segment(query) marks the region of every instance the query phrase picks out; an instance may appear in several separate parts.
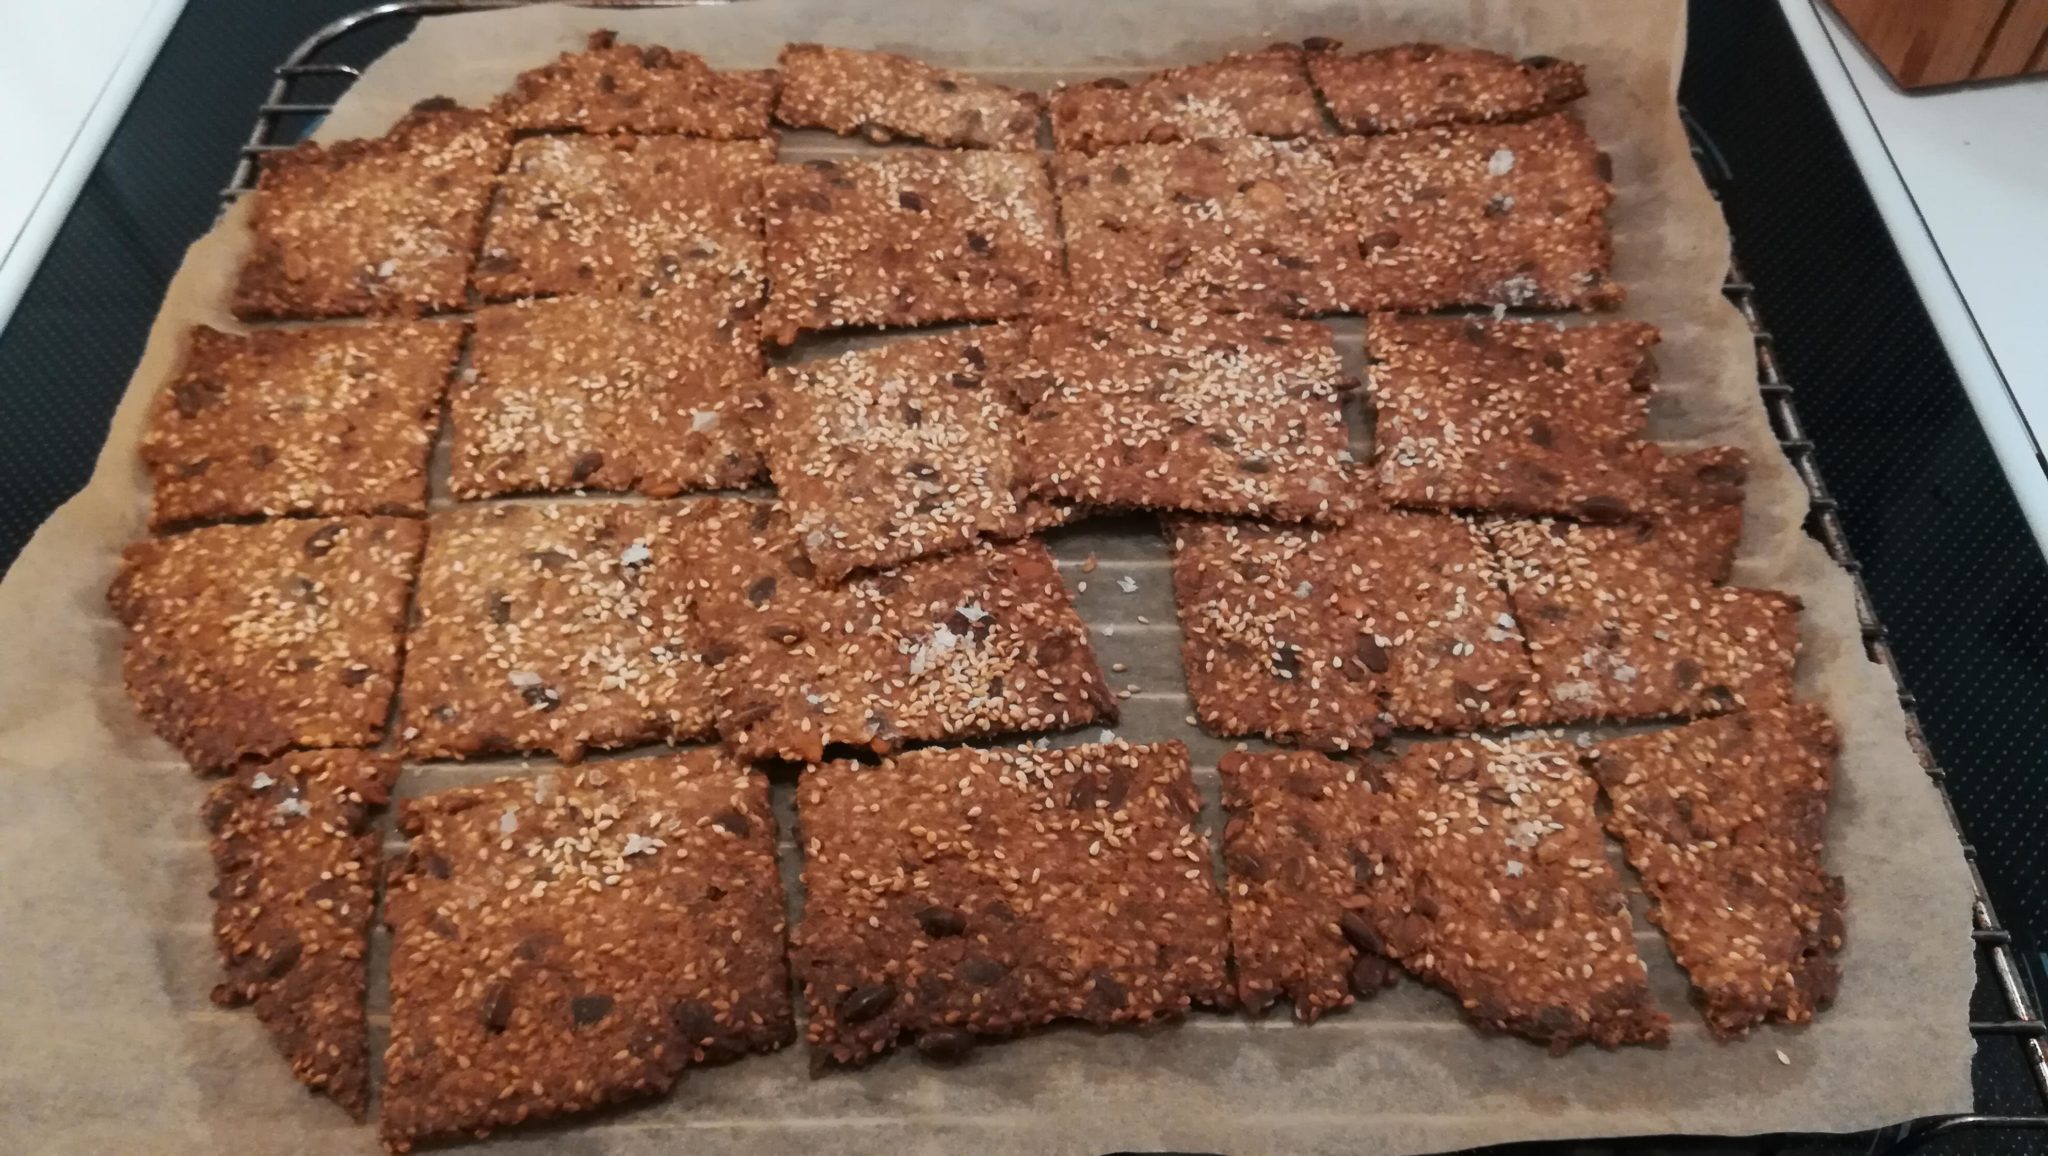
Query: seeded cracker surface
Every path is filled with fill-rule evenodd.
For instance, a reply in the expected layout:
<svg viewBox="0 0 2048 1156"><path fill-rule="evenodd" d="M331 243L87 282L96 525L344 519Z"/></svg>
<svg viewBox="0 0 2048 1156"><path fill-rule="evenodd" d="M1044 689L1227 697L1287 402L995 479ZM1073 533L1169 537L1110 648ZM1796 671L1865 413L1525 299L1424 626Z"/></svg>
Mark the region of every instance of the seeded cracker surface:
<svg viewBox="0 0 2048 1156"><path fill-rule="evenodd" d="M922 325L941 321L994 320L1019 316L1063 285L1058 212L1043 162L1038 156L995 151L946 152L897 150L872 158L776 165L767 175L767 258L775 274L763 318L766 337L780 345L791 344L801 332L854 327Z"/></svg>
<svg viewBox="0 0 2048 1156"><path fill-rule="evenodd" d="M1383 133L1450 124L1521 120L1554 110L1586 94L1584 71L1578 64L1539 55L1520 60L1492 51L1425 44L1410 44L1345 54L1332 42L1306 54L1306 68L1318 94L1344 132Z"/></svg>
<svg viewBox="0 0 2048 1156"><path fill-rule="evenodd" d="M1379 491L1392 503L1425 508L1565 514L1610 522L1646 512L1652 501L1647 473L1640 463L1647 392L1654 367L1647 350L1659 339L1654 327L1634 321L1562 328L1543 323L1375 315L1368 321L1369 391L1375 412Z"/></svg>
<svg viewBox="0 0 2048 1156"><path fill-rule="evenodd" d="M699 562L693 573L693 599L719 686L718 730L741 757L820 760L829 744L854 744L885 750L905 741L938 740L1065 728L1116 719L1116 707L1050 555L1038 541L981 546L832 585L820 582L786 517L773 506L734 499L690 529Z"/></svg>
<svg viewBox="0 0 2048 1156"><path fill-rule="evenodd" d="M1309 751L1251 755L1233 751L1219 762L1224 804L1231 816L1223 833L1232 954L1239 1000L1248 1008L1261 1011L1285 995L1299 1020L1312 1023L1325 1012L1374 996L1397 980L1400 967L1382 954L1384 943L1358 909L1373 878L1366 837L1382 801L1375 797L1372 768L1338 762Z"/></svg>
<svg viewBox="0 0 2048 1156"><path fill-rule="evenodd" d="M694 504L579 503L463 506L433 515L406 662L402 736L407 754L417 758L465 757L484 752L548 750L573 763L587 750L708 737L712 732L712 690L685 598L686 545L706 507Z"/></svg>
<svg viewBox="0 0 2048 1156"><path fill-rule="evenodd" d="M1804 1023L1833 1000L1840 972L1832 956L1843 946L1843 883L1822 867L1826 807L1838 744L1832 725L1817 707L1795 705L1737 714L1605 743L1589 763L1613 805L1606 825L1619 838L1653 901L1651 919L1663 928L1675 955L1701 995L1706 1022L1715 1035L1731 1039L1766 1021Z"/></svg>
<svg viewBox="0 0 2048 1156"><path fill-rule="evenodd" d="M1627 522L1600 524L1552 520L1551 532L1565 539L1569 554L1630 554L1640 563L1708 583L1721 583L1729 577L1741 536L1743 488L1747 472L1747 456L1734 447L1717 446L1673 456L1653 444L1639 449L1648 488L1644 516Z"/></svg>
<svg viewBox="0 0 2048 1156"><path fill-rule="evenodd" d="M227 1007L252 1006L302 1083L326 1093L358 1119L365 1112L367 1091L366 963L379 841L370 816L384 805L399 768L395 758L356 751L315 751L248 766L211 789L204 810L216 872L214 934L226 979L211 992L214 1003Z"/></svg>
<svg viewBox="0 0 2048 1156"><path fill-rule="evenodd" d="M505 127L487 113L439 99L422 102L382 137L329 144L310 142L264 157L249 219L254 243L239 274L232 310L242 319L295 319L377 314L413 315L461 308L492 186L506 159Z"/></svg>
<svg viewBox="0 0 2048 1156"><path fill-rule="evenodd" d="M709 295L725 307L742 307L760 300L765 274L761 242L760 181L775 156L773 141L718 142L671 136L567 136L532 137L516 143L500 194L491 212L473 283L486 300L588 293L635 293L644 297L672 291Z"/></svg>
<svg viewBox="0 0 2048 1156"><path fill-rule="evenodd" d="M1123 742L1061 749L922 749L873 767L841 762L809 770L797 784L807 899L794 941L794 960L809 1012L807 1036L819 1063L858 1064L910 1036L932 1060L958 1060L983 1036L1003 1036L1063 1018L1105 1025L1177 1017L1192 1007L1230 1005L1225 906L1216 890L1186 750L1179 742L1138 747Z"/></svg>
<svg viewBox="0 0 2048 1156"><path fill-rule="evenodd" d="M1427 310L1459 305L1496 305L1542 309L1610 308L1621 302L1622 288L1608 278L1612 244L1604 212L1613 197L1608 163L1574 115L1561 112L1521 123L1440 127L1373 137L1345 137L1331 144L1339 181L1327 197L1344 212L1339 230L1358 259L1348 267L1345 300L1350 310Z"/></svg>
<svg viewBox="0 0 2048 1156"><path fill-rule="evenodd" d="M1486 540L1463 518L1370 510L1341 528L1322 530L1255 523L1190 519L1174 522L1174 581L1190 695L1205 727L1223 736L1256 734L1338 750L1367 747L1389 728L1447 731L1513 726L1522 720L1535 678L1518 626L1495 580Z"/></svg>
<svg viewBox="0 0 2048 1156"><path fill-rule="evenodd" d="M1355 504L1347 434L1339 394L1346 385L1330 331L1319 323L1247 316L1163 314L1153 321L1112 309L1078 309L1042 318L1032 327L1030 377L1018 387L1029 404L1023 453L1023 470L1035 493L1089 504L1265 516L1288 521L1339 519Z"/></svg>
<svg viewBox="0 0 2048 1156"><path fill-rule="evenodd" d="M370 324L233 334L202 326L192 328L177 376L157 397L139 450L154 483L153 527L159 530L203 521L295 514L423 513L426 505L428 456L437 430L442 396L463 339L459 324Z"/></svg>
<svg viewBox="0 0 2048 1156"><path fill-rule="evenodd" d="M1109 148L1093 156L1062 154L1054 162L1074 290L1090 301L1126 305L1169 301L1192 302L1216 309L1298 315L1337 311L1351 298L1356 239L1344 230L1338 175L1327 148L1307 143L1236 138Z"/></svg>
<svg viewBox="0 0 2048 1156"><path fill-rule="evenodd" d="M794 1037L785 960L785 915L766 780L710 750L614 762L443 792L405 803L401 818L411 846L388 870L386 920L391 930L391 1042L387 1051L381 1134L390 1149L557 1116L667 1090L686 1066L776 1049Z"/></svg>
<svg viewBox="0 0 2048 1156"><path fill-rule="evenodd" d="M1108 146L1228 137L1296 138L1321 135L1323 119L1303 70L1303 50L1292 44L1276 44L1255 52L1229 54L1215 61L1157 72L1138 80L1103 79L1059 88L1050 98L1055 146L1061 151L1093 152Z"/></svg>
<svg viewBox="0 0 2048 1156"><path fill-rule="evenodd" d="M399 518L344 518L217 526L131 544L109 593L110 606L124 627L123 676L131 699L141 716L200 772L230 769L239 760L304 748L372 746L380 739L398 675L401 631L425 533L421 522Z"/></svg>
<svg viewBox="0 0 2048 1156"><path fill-rule="evenodd" d="M756 432L763 372L754 323L703 295L675 291L651 298L592 296L520 302L479 312L470 353L471 371L451 394L453 492L460 498L571 490L634 491L665 498L685 491L744 487L764 473Z"/></svg>
<svg viewBox="0 0 2048 1156"><path fill-rule="evenodd" d="M1673 571L1716 584L1729 578L1742 535L1744 491L1748 472L1747 454L1735 447L1713 446L1676 456L1652 449L1649 532L1643 541L1645 551L1655 551Z"/></svg>
<svg viewBox="0 0 2048 1156"><path fill-rule="evenodd" d="M853 50L813 44L790 44L779 55L784 84L776 107L776 120L792 127L828 129L843 136L858 134L878 144L904 138L945 147L966 147L1029 151L1035 148L1042 101L1036 93L1009 88L893 53Z"/></svg>
<svg viewBox="0 0 2048 1156"><path fill-rule="evenodd" d="M1543 739L1509 742L1476 739L1416 744L1374 772L1381 784L1362 856L1338 867L1366 880L1354 907L1367 926L1366 945L1397 959L1418 977L1453 994L1479 1026L1529 1037L1560 1052L1582 1041L1606 1047L1666 1041L1669 1019L1652 1005L1618 876L1607 860L1595 808L1595 782L1578 768L1574 747Z"/></svg>
<svg viewBox="0 0 2048 1156"><path fill-rule="evenodd" d="M1015 537L1024 531L1018 468L1023 418L999 379L1022 353L1024 333L1008 326L896 341L774 371L769 463L778 491L806 554L829 582L852 572L966 547L983 534Z"/></svg>
<svg viewBox="0 0 2048 1156"><path fill-rule="evenodd" d="M1514 615L1523 627L1538 675L1541 703L1530 706L1531 723L1684 717L1719 713L1742 706L1764 707L1788 701L1799 642L1799 599L1779 591L1715 586L1646 561L1644 551L1602 551L1549 522L1499 519L1484 524L1499 553Z"/></svg>
<svg viewBox="0 0 2048 1156"><path fill-rule="evenodd" d="M721 72L713 70L697 54L662 47L620 44L614 31L593 32L584 51L563 54L555 61L519 75L512 90L499 98L495 109L511 129L524 132L666 133L723 140L766 138L770 133L770 113L776 97L779 76L772 70Z"/></svg>

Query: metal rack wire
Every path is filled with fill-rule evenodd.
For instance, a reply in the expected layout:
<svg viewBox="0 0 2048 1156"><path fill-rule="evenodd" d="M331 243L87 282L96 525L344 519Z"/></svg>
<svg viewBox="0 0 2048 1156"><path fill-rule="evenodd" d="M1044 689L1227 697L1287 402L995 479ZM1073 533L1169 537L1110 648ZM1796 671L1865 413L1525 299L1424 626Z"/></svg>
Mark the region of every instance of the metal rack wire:
<svg viewBox="0 0 2048 1156"><path fill-rule="evenodd" d="M2014 1039L2034 1086L2034 1111L2024 1114L1967 1114L1916 1121L1885 1130L1874 1139L1873 1151L1902 1156L1946 1136L1985 1130L2024 1129L2048 1135L2048 1030L2008 931L1999 922L1976 862L1976 853L1949 797L1945 776L1922 737L1914 696L1904 688L1886 630L1878 618L1848 540L1796 408L1793 388L1781 372L1774 338L1758 311L1755 288L1733 260L1722 291L1746 320L1754 336L1760 392L1780 446L1811 494L1808 530L1852 577L1865 649L1900 684L1900 701L1908 721L1908 738L1940 795L1969 865L1973 888L1973 939L1997 989L2004 1012L1996 1018L1973 1021L1969 1028L1980 1039ZM385 22L429 15L513 7L529 0L390 0L338 18L307 37L282 62L221 198L223 208L254 187L261 156L291 147L331 110L340 91L361 76L362 65L337 49L353 32ZM1699 124L1681 110L1696 160L1717 199L1733 180L1725 161ZM682 7L730 0L607 0L612 7ZM331 96L313 92L323 81L333 90Z"/></svg>
<svg viewBox="0 0 2048 1156"><path fill-rule="evenodd" d="M1759 387L1778 442L1811 495L1807 529L1851 577L1864 646L1872 660L1882 664L1899 688L1899 700L1907 720L1909 742L1939 793L1968 863L1973 889L1973 939L1995 977L2005 1009L2003 1018L1971 1022L1971 1030L1977 1037L2016 1037L2034 1085L2039 1107L2034 1114L1969 1114L1910 1123L1886 1131L1877 1150L1892 1153L1911 1152L1943 1135L1983 1129L2032 1129L2048 1135L2048 1030L2013 947L2012 936L2000 923L1977 865L1976 854L1947 790L1947 776L1925 741L1917 715L1917 703L1896 664L1887 632L1877 614L1840 519L1839 506L1829 493L1794 403L1793 388L1780 369L1774 338L1758 310L1755 288L1731 253L1731 267L1722 291L1747 322L1755 342ZM1726 163L1698 122L1681 110L1696 161L1718 200L1733 177Z"/></svg>

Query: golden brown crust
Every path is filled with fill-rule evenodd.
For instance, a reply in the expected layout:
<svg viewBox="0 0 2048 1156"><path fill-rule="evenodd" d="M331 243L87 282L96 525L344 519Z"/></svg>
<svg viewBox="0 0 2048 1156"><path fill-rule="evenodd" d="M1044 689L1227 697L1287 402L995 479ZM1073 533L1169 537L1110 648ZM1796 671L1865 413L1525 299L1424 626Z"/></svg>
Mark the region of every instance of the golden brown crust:
<svg viewBox="0 0 2048 1156"><path fill-rule="evenodd" d="M1618 876L1607 860L1595 807L1596 786L1576 763L1577 748L1547 739L1501 742L1473 739L1416 744L1374 772L1382 786L1361 853L1346 865L1360 887L1351 905L1370 928L1365 945L1398 960L1416 976L1453 994L1476 1023L1485 1028L1526 1036L1560 1051L1584 1041L1604 1047L1665 1042L1669 1019L1653 1005Z"/></svg>
<svg viewBox="0 0 2048 1156"><path fill-rule="evenodd" d="M361 751L301 752L243 768L211 789L202 813L211 836L210 851L216 868L214 936L226 978L210 994L221 1007L252 1006L301 1082L325 1093L360 1120L367 1105L368 1032L365 1011L368 945L380 840L371 818L386 802L399 766L395 758Z"/></svg>
<svg viewBox="0 0 2048 1156"><path fill-rule="evenodd" d="M200 772L228 770L243 759L271 757L295 748L368 747L381 739L400 665L400 635L425 533L419 520L380 517L294 520L210 527L130 545L108 597L125 630L122 674L137 712Z"/></svg>
<svg viewBox="0 0 2048 1156"><path fill-rule="evenodd" d="M777 369L771 376L770 470L806 554L827 581L836 582L850 573L968 547L984 535L1010 539L1028 531L1020 499L1026 487L1018 472L1023 418L1003 381L1024 350L1023 329L1006 325L905 339Z"/></svg>
<svg viewBox="0 0 2048 1156"><path fill-rule="evenodd" d="M786 45L778 57L784 80L775 113L777 122L794 127L826 129L843 136L860 135L878 144L904 138L937 146L1029 151L1035 149L1043 101L1037 94L982 81L966 73L936 67L900 54L846 49L807 43Z"/></svg>
<svg viewBox="0 0 2048 1156"><path fill-rule="evenodd" d="M692 598L719 688L718 727L725 740L741 757L820 760L830 745L847 744L887 750L905 741L932 741L1064 728L1115 719L1115 707L1078 617L1045 547L1035 540L1000 546L985 544L830 586L820 581L784 514L769 504L730 499L690 530L697 557Z"/></svg>
<svg viewBox="0 0 2048 1156"><path fill-rule="evenodd" d="M1077 294L1090 301L1151 308L1168 301L1221 310L1308 315L1338 310L1350 299L1355 240L1345 233L1337 170L1327 149L1312 144L1247 138L1205 139L1184 143L1119 146L1092 155L1060 154L1055 165L1071 278Z"/></svg>
<svg viewBox="0 0 2048 1156"><path fill-rule="evenodd" d="M1518 60L1493 51L1426 44L1407 44L1357 53L1343 53L1333 41L1306 54L1306 68L1318 94L1344 132L1385 133L1449 124L1521 120L1556 110L1586 93L1583 67L1575 63L1541 55Z"/></svg>
<svg viewBox="0 0 2048 1156"><path fill-rule="evenodd" d="M1799 651L1799 599L1779 591L1712 586L1702 579L1667 569L1652 549L1602 550L1602 543L1571 533L1564 523L1490 518L1482 523L1501 556L1503 580L1539 676L1539 701L1530 707L1531 723L1582 722L1698 716L1779 704L1791 698L1791 672Z"/></svg>
<svg viewBox="0 0 2048 1156"><path fill-rule="evenodd" d="M807 1038L820 1062L854 1065L887 1050L907 1035L935 1060L958 1060L983 1036L1004 1036L1063 1018L1107 1025L1176 1018L1192 1007L1230 1005L1225 907L1216 889L1186 749L1178 743L1137 746L1121 743L1048 750L931 748L908 753L875 768L841 762L809 770L798 783L798 808L805 848L805 908L794 939L794 959L809 1011Z"/></svg>
<svg viewBox="0 0 2048 1156"><path fill-rule="evenodd" d="M1276 44L1254 52L1228 54L1218 60L1161 71L1134 81L1107 79L1061 87L1049 97L1055 146L1060 151L1094 152L1110 146L1244 136L1291 138L1321 135L1323 118L1303 70L1303 49L1292 44Z"/></svg>
<svg viewBox="0 0 2048 1156"><path fill-rule="evenodd" d="M1641 458L1655 328L1636 321L1560 328L1544 323L1374 315L1367 325L1368 389L1375 411L1376 471L1381 495L1389 502L1416 508L1570 515L1611 522L1645 514L1652 504L1649 472Z"/></svg>
<svg viewBox="0 0 2048 1156"><path fill-rule="evenodd" d="M672 292L705 295L724 308L746 308L760 301L766 274L761 245L761 175L773 164L774 144L769 141L719 142L672 136L566 136L531 137L515 144L502 187L491 214L472 283L485 301L589 293L654 294Z"/></svg>
<svg viewBox="0 0 2048 1156"><path fill-rule="evenodd" d="M635 491L654 497L751 485L765 473L757 442L764 371L750 309L730 311L705 296L678 291L648 298L596 296L524 301L479 312L470 352L471 371L451 393L452 457L451 490L459 499L576 490Z"/></svg>
<svg viewBox="0 0 2048 1156"><path fill-rule="evenodd" d="M1347 269L1344 299L1349 309L1423 311L1462 305L1541 309L1608 309L1621 303L1622 288L1608 276L1613 250L1605 214L1613 194L1608 162L1573 114L1560 113L1512 124L1447 126L1374 137L1347 137L1331 143L1338 177L1332 200L1343 207L1342 244L1356 258Z"/></svg>
<svg viewBox="0 0 2048 1156"><path fill-rule="evenodd" d="M1747 456L1735 447L1715 446L1683 454L1671 454L1653 443L1638 448L1637 458L1644 481L1643 512L1622 522L1600 524L1554 520L1549 523L1551 532L1565 540L1570 555L1631 555L1642 564L1715 585L1728 580L1742 534L1744 484L1747 472Z"/></svg>
<svg viewBox="0 0 2048 1156"><path fill-rule="evenodd" d="M520 74L511 90L499 98L494 108L512 130L524 132L667 133L720 140L756 139L770 136L770 115L781 79L774 70L720 72L710 68L700 56L686 51L618 43L616 32L593 32L584 51L564 53L553 62Z"/></svg>
<svg viewBox="0 0 2048 1156"><path fill-rule="evenodd" d="M1023 475L1036 494L1094 505L1272 517L1281 521L1340 520L1357 502L1339 393L1347 384L1328 328L1314 322L1181 312L1144 315L1098 307L1042 315L1032 327L1030 362L1017 387L1029 407L1024 436Z"/></svg>
<svg viewBox="0 0 2048 1156"><path fill-rule="evenodd" d="M505 126L491 114L436 100L423 102L382 137L327 144L307 142L264 158L249 220L254 242L239 274L232 309L242 319L292 319L441 312L461 308L491 192L507 153Z"/></svg>
<svg viewBox="0 0 2048 1156"><path fill-rule="evenodd" d="M1456 731L1515 726L1526 717L1535 676L1484 538L1463 518L1367 510L1342 527L1327 530L1190 519L1173 522L1175 588L1190 695L1205 727L1223 736L1252 734L1339 750L1365 748L1390 728Z"/></svg>
<svg viewBox="0 0 2048 1156"><path fill-rule="evenodd" d="M459 758L485 752L548 750L573 763L587 750L706 738L712 733L711 683L686 601L689 529L705 508L698 504L577 503L463 506L434 514L407 653L401 739L412 758Z"/></svg>
<svg viewBox="0 0 2048 1156"><path fill-rule="evenodd" d="M1058 213L1042 159L1034 155L982 150L955 152L895 150L870 158L777 165L767 174L767 254L775 275L762 320L766 337L787 346L802 333L852 327L901 327L948 321L998 320L1022 315L1064 284Z"/></svg>
<svg viewBox="0 0 2048 1156"><path fill-rule="evenodd" d="M1840 977L1833 957L1843 943L1843 880L1824 871L1825 814L1839 741L1820 708L1796 705L1737 714L1604 743L1586 759L1613 804L1606 826L1620 839L1653 902L1651 913L1700 995L1706 1022L1716 1036L1734 1039L1767 1022L1805 1023L1833 1000Z"/></svg>
<svg viewBox="0 0 2048 1156"><path fill-rule="evenodd" d="M428 459L439 422L441 400L460 350L464 328L458 324L367 324L234 334L201 325L191 329L178 373L157 397L139 450L154 485L151 526L158 531L202 522L261 516L425 513Z"/></svg>
<svg viewBox="0 0 2048 1156"><path fill-rule="evenodd" d="M381 1135L390 1149L553 1117L666 1090L686 1066L780 1048L794 1036L785 960L784 898L775 860L776 827L764 778L710 750L620 761L442 792L406 803L401 815L410 846L388 871L385 921L392 931L390 1044L386 1052Z"/></svg>
<svg viewBox="0 0 2048 1156"><path fill-rule="evenodd" d="M1359 892L1371 879L1364 851L1378 805L1370 771L1307 751L1258 755L1227 753L1219 764L1224 806L1231 813L1223 834L1232 957L1239 999L1244 1006L1258 1012L1284 995L1298 1020L1311 1024L1324 1013L1372 997L1398 980L1398 965L1381 954L1375 937L1355 909Z"/></svg>

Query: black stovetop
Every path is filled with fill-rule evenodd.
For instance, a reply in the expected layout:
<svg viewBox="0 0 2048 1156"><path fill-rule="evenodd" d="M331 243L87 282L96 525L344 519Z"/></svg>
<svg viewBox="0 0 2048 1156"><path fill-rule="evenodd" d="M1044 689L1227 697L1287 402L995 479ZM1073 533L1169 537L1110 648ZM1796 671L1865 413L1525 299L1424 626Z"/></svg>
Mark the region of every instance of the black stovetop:
<svg viewBox="0 0 2048 1156"><path fill-rule="evenodd" d="M1738 248L1868 584L2000 914L2037 981L2048 942L2048 694L2048 572L1974 414L1776 6L1760 0L1696 0L1682 98L1731 173L1721 190ZM208 228L274 64L324 21L363 6L368 0L190 0L0 341L0 565L10 563L35 527L85 481L165 289L188 243ZM1980 1112L2040 1113L2045 1110L2010 1037L1988 1038L1976 1067ZM2041 1151L2048 1134L1980 1133L1941 1142L1978 1151ZM1991 991L1980 983L1978 1018L2004 1018ZM404 24L392 21L366 38L396 38Z"/></svg>

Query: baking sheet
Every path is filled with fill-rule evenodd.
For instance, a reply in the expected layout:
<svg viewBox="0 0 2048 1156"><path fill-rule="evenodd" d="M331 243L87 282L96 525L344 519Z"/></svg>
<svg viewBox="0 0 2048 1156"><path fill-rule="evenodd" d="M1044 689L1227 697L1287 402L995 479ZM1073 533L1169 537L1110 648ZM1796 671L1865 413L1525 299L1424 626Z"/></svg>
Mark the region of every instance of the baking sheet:
<svg viewBox="0 0 2048 1156"><path fill-rule="evenodd" d="M664 1101L493 1139L502 1151L628 1153L692 1146L735 1151L1082 1153L1127 1150L1397 1154L1537 1138L1857 1129L1971 1107L1966 1003L1973 980L1967 873L1937 796L1907 747L1892 685L1862 653L1848 580L1800 530L1807 495L1776 448L1757 394L1749 333L1719 293L1727 233L1689 158L1673 104L1684 14L1680 0L1233 2L1229 0L889 0L755 0L732 6L636 12L544 8L433 18L369 70L321 130L325 138L379 132L414 100L439 93L478 102L597 27L701 52L723 66L766 65L785 39L896 49L1027 84L1192 61L1274 40L1333 35L1357 46L1432 38L1586 62L1593 93L1579 107L1616 164L1615 273L1631 292L1626 315L1663 327L1653 433L1680 445L1732 442L1751 454L1748 524L1736 581L1793 590L1807 602L1800 686L1836 716L1845 744L1830 825L1830 865L1848 879L1848 938L1839 1003L1810 1029L1766 1029L1742 1044L1715 1044L1685 1004L1685 985L1653 931L1638 937L1675 1028L1669 1048L1550 1057L1533 1044L1475 1034L1447 998L1411 983L1304 1030L1285 1017L1198 1016L1178 1026L1110 1034L1062 1028L984 1050L964 1069L937 1071L911 1055L812 1081L801 1049L689 1075ZM40 529L0 589L0 1100L0 1135L18 1151L373 1152L373 1133L297 1087L252 1014L212 1009L207 858L195 809L203 789L133 717L118 681L118 632L102 600L124 542L143 532L148 486L134 454L148 397L169 375L187 325L228 326L227 291L247 234L239 210L194 245L173 283L90 485ZM1104 664L1127 663L1124 738L1190 740L1213 808L1215 743L1187 727L1163 540L1141 519L1065 530L1054 541ZM408 769L400 790L412 794L506 770L506 765ZM791 153L862 147L793 133ZM1356 323L1344 327L1348 355L1357 359Z"/></svg>

